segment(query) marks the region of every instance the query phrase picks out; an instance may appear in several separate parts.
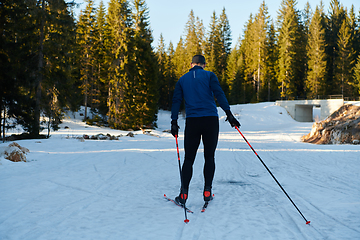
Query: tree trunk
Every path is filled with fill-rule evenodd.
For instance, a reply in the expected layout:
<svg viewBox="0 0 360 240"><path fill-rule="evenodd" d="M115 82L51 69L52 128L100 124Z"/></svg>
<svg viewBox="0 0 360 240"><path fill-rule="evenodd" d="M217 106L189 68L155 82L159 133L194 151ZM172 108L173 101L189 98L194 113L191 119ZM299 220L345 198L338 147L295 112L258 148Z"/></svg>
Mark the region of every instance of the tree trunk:
<svg viewBox="0 0 360 240"><path fill-rule="evenodd" d="M3 142L5 142L5 123L5 121L3 125L2 122L4 118L5 120L5 106L4 109L4 113L3 115L1 114L3 111L2 101L0 104L0 139L3 135ZM4 134L2 134L3 132Z"/></svg>
<svg viewBox="0 0 360 240"><path fill-rule="evenodd" d="M43 47L44 37L45 17L45 10L46 12L45 5L45 0L42 0L41 6L42 10L40 28L39 48L39 52L38 57L39 57L38 62L38 73L36 82L35 87L36 94L35 97L35 107L34 111L35 113L34 120L35 120L34 124L33 135L38 136L40 132L40 113L41 109L40 105L41 99L41 88L43 73Z"/></svg>
<svg viewBox="0 0 360 240"><path fill-rule="evenodd" d="M84 102L85 108L84 117L84 121L88 120L87 119L87 113L88 97L88 86L89 80L88 82L89 74L88 70L89 66L89 56L87 53L86 58L87 58L86 63L86 71L85 75L86 73L85 82L85 91Z"/></svg>

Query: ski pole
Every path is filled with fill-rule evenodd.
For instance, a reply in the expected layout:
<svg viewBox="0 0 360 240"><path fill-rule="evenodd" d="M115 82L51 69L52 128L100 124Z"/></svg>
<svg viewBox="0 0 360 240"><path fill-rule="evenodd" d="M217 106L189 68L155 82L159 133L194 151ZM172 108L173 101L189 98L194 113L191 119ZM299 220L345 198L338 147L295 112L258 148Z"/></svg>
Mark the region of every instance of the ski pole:
<svg viewBox="0 0 360 240"><path fill-rule="evenodd" d="M176 135L175 134L176 144L177 149L178 163L180 175L181 187L182 190L183 188L182 177L182 173L180 161L180 157L178 143L178 136ZM184 202L184 208L185 218L184 222L186 223L190 222L189 221L187 217L186 206Z"/></svg>
<svg viewBox="0 0 360 240"><path fill-rule="evenodd" d="M306 222L306 224L310 224L310 221L307 220L299 209L290 197L282 186L275 177L270 170L263 161L257 153L250 144L242 133L236 125L235 127L238 131L245 141L249 146L261 162L266 169L270 174L281 189L287 197L297 210Z"/></svg>

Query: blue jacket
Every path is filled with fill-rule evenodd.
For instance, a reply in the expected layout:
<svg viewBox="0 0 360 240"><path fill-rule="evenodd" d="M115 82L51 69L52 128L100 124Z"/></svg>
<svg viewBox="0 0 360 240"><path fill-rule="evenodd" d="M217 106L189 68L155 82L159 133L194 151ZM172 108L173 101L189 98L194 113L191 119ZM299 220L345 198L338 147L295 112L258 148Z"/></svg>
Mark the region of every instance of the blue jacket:
<svg viewBox="0 0 360 240"><path fill-rule="evenodd" d="M216 98L221 108L225 111L230 109L230 107L216 75L212 72L206 71L200 66L194 66L189 72L183 75L176 84L172 102L171 117L172 120L177 120L182 100L185 99L186 118L191 117L218 116L218 114L214 97Z"/></svg>

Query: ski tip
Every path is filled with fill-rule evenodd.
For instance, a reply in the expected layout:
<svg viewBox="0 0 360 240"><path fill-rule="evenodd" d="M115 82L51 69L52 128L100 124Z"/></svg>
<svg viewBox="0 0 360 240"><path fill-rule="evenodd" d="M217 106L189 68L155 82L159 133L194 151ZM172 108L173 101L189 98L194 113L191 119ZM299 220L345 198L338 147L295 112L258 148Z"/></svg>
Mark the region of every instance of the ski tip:
<svg viewBox="0 0 360 240"><path fill-rule="evenodd" d="M307 221L306 224L309 225L310 223L310 221Z"/></svg>
<svg viewBox="0 0 360 240"><path fill-rule="evenodd" d="M189 223L189 219L185 219L184 221L185 223Z"/></svg>

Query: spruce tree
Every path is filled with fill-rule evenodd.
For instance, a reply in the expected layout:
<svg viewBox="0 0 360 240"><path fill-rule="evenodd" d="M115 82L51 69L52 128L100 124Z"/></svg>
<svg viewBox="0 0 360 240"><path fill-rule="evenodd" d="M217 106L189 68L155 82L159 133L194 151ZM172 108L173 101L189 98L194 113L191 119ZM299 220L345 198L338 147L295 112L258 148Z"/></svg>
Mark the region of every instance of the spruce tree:
<svg viewBox="0 0 360 240"><path fill-rule="evenodd" d="M324 13L322 12L322 8L317 7L311 21L309 28L308 43L307 50L308 62L307 64L308 68L306 84L307 92L307 97L314 98L318 95L324 95L326 90L326 81L325 83L326 75L326 56L325 49L326 45L325 36L325 22Z"/></svg>
<svg viewBox="0 0 360 240"><path fill-rule="evenodd" d="M267 7L264 2L260 5L259 13L255 16L254 31L253 35L254 37L254 44L253 48L254 54L255 59L254 60L255 66L254 64L255 70L254 74L255 78L254 80L257 84L257 90L256 88L257 96L257 101L261 100L260 99L260 92L265 86L265 70L266 60L268 52L267 45L268 39L269 23L269 19Z"/></svg>
<svg viewBox="0 0 360 240"><path fill-rule="evenodd" d="M227 59L231 51L231 43L232 39L231 36L231 32L229 23L226 12L224 7L222 13L218 19L214 10L210 24L206 43L204 45L204 52L207 62L207 70L214 72L217 76L222 87L224 91L227 96L229 95L229 87L227 84L226 77Z"/></svg>
<svg viewBox="0 0 360 240"><path fill-rule="evenodd" d="M87 118L87 109L90 98L90 94L92 90L93 83L95 82L94 75L94 60L95 62L94 50L95 44L94 46L95 38L94 34L95 18L95 11L94 4L93 0L85 0L87 4L84 12L81 11L78 24L77 25L77 38L79 47L80 63L80 71L82 86L81 86L84 98L84 103L85 109L84 120L88 119Z"/></svg>
<svg viewBox="0 0 360 240"><path fill-rule="evenodd" d="M353 85L351 71L352 60L351 37L350 29L347 21L344 19L338 34L338 40L337 44L338 48L338 56L335 61L335 77L334 81L337 87L341 90L341 94L344 96L353 96L352 85Z"/></svg>
<svg viewBox="0 0 360 240"><path fill-rule="evenodd" d="M200 37L200 33L202 32L202 28L198 29L200 23L200 28L202 25L201 21L197 18L195 16L193 10L190 11L188 22L186 23L185 30L185 39L184 46L186 54L187 63L189 63L194 55L198 54L202 54L202 37Z"/></svg>
<svg viewBox="0 0 360 240"><path fill-rule="evenodd" d="M354 68L354 82L355 90L357 90L356 92L359 97L360 93L360 56L359 54L356 60L356 64Z"/></svg>
<svg viewBox="0 0 360 240"><path fill-rule="evenodd" d="M133 43L134 39L133 21L131 17L132 12L127 0L112 0L109 2L108 13L108 21L110 33L109 37L111 56L111 66L109 74L109 90L108 105L109 109L108 116L108 122L110 127L118 129L127 129L133 127L132 123L136 120L132 114L135 108L134 102L135 98L133 91L133 76L135 67L134 60L134 47Z"/></svg>
<svg viewBox="0 0 360 240"><path fill-rule="evenodd" d="M49 7L48 18L50 22L46 24L46 30L43 32L46 40L43 44L43 52L44 62L42 74L43 74L41 86L41 111L47 119L47 123L48 137L49 137L51 129L58 130L62 119L64 110L72 105L71 100L71 96L74 92L71 90L74 84L74 80L72 76L72 60L74 53L76 35L75 34L75 25L73 17L69 10L69 5L62 0L52 1Z"/></svg>
<svg viewBox="0 0 360 240"><path fill-rule="evenodd" d="M170 40L169 46L167 50L167 54L168 58L166 64L167 74L168 86L169 90L168 95L168 103L169 109L171 109L172 103L173 94L175 87L175 85L178 79L176 75L175 68L173 61L175 53L174 47L171 41Z"/></svg>
<svg viewBox="0 0 360 240"><path fill-rule="evenodd" d="M335 78L336 70L336 60L338 57L338 41L339 31L343 22L346 17L345 11L343 7L338 0L330 0L330 8L327 20L326 37L327 46L326 44L327 64L327 78L326 83L328 87L327 90L327 94L341 94L341 89L339 92L339 86L336 82Z"/></svg>
<svg viewBox="0 0 360 240"><path fill-rule="evenodd" d="M177 79L178 79L190 69L190 63L188 63L192 60L187 58L188 56L186 53L186 48L185 50L184 42L182 37L180 37L180 39L176 47L173 58L172 59L172 65L174 66L175 70L175 74Z"/></svg>
<svg viewBox="0 0 360 240"><path fill-rule="evenodd" d="M108 56L110 55L108 43L109 41L109 28L106 19L106 14L104 5L102 1L101 1L98 8L96 10L94 28L94 40L93 45L94 61L93 65L94 71L94 81L92 91L92 110L97 112L104 118L108 112L107 101L108 94L109 88L109 84L108 71L110 67L110 64L108 60Z"/></svg>
<svg viewBox="0 0 360 240"><path fill-rule="evenodd" d="M245 26L244 37L241 42L240 53L243 55L242 58L244 62L244 73L243 90L244 96L243 102L250 102L256 99L256 91L255 74L255 70L257 65L255 52L254 49L255 44L254 39L255 39L254 34L254 26L255 28L254 18L251 13L249 19Z"/></svg>
<svg viewBox="0 0 360 240"><path fill-rule="evenodd" d="M158 66L159 73L158 77L159 87L159 108L166 110L170 109L169 108L169 83L167 79L168 77L168 71L167 67L168 57L166 52L166 48L163 36L161 33L160 37L159 42L156 53Z"/></svg>
<svg viewBox="0 0 360 240"><path fill-rule="evenodd" d="M225 8L223 8L222 12L219 18L219 22L217 27L218 29L219 42L220 46L219 47L220 51L216 57L217 58L218 58L217 68L217 72L220 84L227 97L229 97L229 87L226 80L227 59L231 51L231 46L232 42L231 31L229 21L226 12Z"/></svg>
<svg viewBox="0 0 360 240"><path fill-rule="evenodd" d="M144 0L134 0L134 12L133 16L134 22L134 41L135 71L133 76L134 86L132 90L134 95L134 111L130 114L136 116L134 120L131 124L131 127L137 129L144 127L156 127L156 122L157 118L159 93L158 90L158 68L156 58L151 44L153 40L150 26L148 9Z"/></svg>
<svg viewBox="0 0 360 240"><path fill-rule="evenodd" d="M244 94L242 90L243 74L243 65L242 56L240 52L240 38L238 42L235 46L231 51L231 52L227 60L226 78L227 84L229 88L229 97L228 99L230 104L236 104L241 103L242 97L241 99L242 94Z"/></svg>
<svg viewBox="0 0 360 240"><path fill-rule="evenodd" d="M5 134L5 123L6 117L15 117L17 124L21 124L25 131L35 136L39 136L40 126L40 119L36 119L34 114L35 98L34 87L38 69L37 60L37 56L39 40L39 35L37 17L38 19L39 8L36 1L29 1L15 0L13 1L5 1L0 5L1 12L0 16L1 20L0 28L2 33L1 36L1 59L4 59L1 65L4 68L1 75L1 89L0 93L1 101L0 107L4 117L1 122L3 126L2 133Z"/></svg>
<svg viewBox="0 0 360 240"><path fill-rule="evenodd" d="M305 6L305 8L302 12L302 19L304 35L305 44L307 45L308 43L309 37L308 39L310 26L312 15L313 15L311 7L309 2L307 2ZM304 62L305 62L305 78L307 77L308 67L307 62L308 64L308 56L306 51ZM307 51L306 47L304 50ZM306 90L306 86L305 87L305 92ZM304 84L306 85L306 83ZM321 3L322 5L322 2Z"/></svg>
<svg viewBox="0 0 360 240"><path fill-rule="evenodd" d="M260 100L263 101L267 100L268 101L273 101L279 99L279 90L276 77L278 56L278 47L276 43L276 34L275 27L272 22L269 26L266 44L266 51L267 53L265 58L264 73L264 85L260 94Z"/></svg>
<svg viewBox="0 0 360 240"><path fill-rule="evenodd" d="M206 63L206 69L215 73L215 74L219 73L217 71L217 63L218 59L217 56L220 51L219 46L220 37L217 34L218 19L216 15L215 11L214 11L210 21L209 30L207 36L208 36L206 40L204 48L205 50L204 55L205 53Z"/></svg>
<svg viewBox="0 0 360 240"><path fill-rule="evenodd" d="M23 129L32 137L38 138L43 127L41 125L41 112L48 118L48 129L52 128L57 129L64 106L70 106L69 97L71 93L67 88L72 80L70 75L72 67L71 61L74 41L74 20L69 10L73 5L62 0L50 1L21 1L15 0L9 6L5 2L4 7L6 19L5 21L6 27L2 29L2 35L6 49L7 60L4 64L9 64L9 72L6 74L13 86L12 98L5 99L9 105L7 109L9 114L16 118L18 124L22 125Z"/></svg>
<svg viewBox="0 0 360 240"><path fill-rule="evenodd" d="M278 41L279 51L279 70L278 79L281 89L281 98L294 99L303 94L303 87L305 67L304 58L305 60L305 42L302 24L301 26L299 11L295 9L296 1L294 0L283 0L281 5L280 14L278 17L279 31Z"/></svg>

